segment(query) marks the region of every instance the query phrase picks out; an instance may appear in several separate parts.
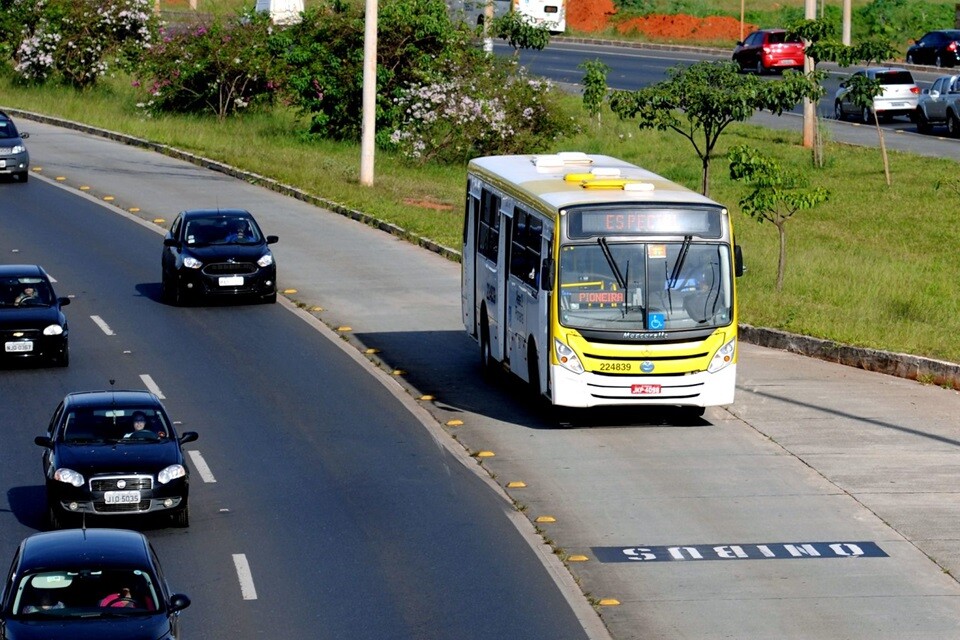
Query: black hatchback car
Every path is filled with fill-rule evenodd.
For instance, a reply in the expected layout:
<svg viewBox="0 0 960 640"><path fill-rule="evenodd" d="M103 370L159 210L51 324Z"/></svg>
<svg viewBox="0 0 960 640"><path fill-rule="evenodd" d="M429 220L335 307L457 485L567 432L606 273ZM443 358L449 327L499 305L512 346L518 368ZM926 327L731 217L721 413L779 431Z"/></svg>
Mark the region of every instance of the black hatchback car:
<svg viewBox="0 0 960 640"><path fill-rule="evenodd" d="M69 298L56 296L49 277L39 265L0 265L0 342L3 346L0 358L7 361L33 359L43 360L59 366L69 366L68 322L61 308L71 303Z"/></svg>
<svg viewBox="0 0 960 640"><path fill-rule="evenodd" d="M928 32L907 49L906 58L906 63L924 65L934 65L938 67L953 67L960 62L960 30L938 30Z"/></svg>
<svg viewBox="0 0 960 640"><path fill-rule="evenodd" d="M27 182L29 177L29 154L23 140L29 138L28 132L19 132L12 119L4 112L0 110L0 175L15 176L22 183Z"/></svg>
<svg viewBox="0 0 960 640"><path fill-rule="evenodd" d="M42 465L45 478L49 525L54 529L62 527L66 520L80 517L152 514L169 514L176 526L189 527L189 473L180 445L197 440L197 432L186 432L178 436L171 421L157 396L147 391L109 391L75 392L67 395L54 412L45 436L35 437L35 443L43 448Z"/></svg>
<svg viewBox="0 0 960 640"><path fill-rule="evenodd" d="M173 640L180 638L180 612L191 604L186 595L172 593L164 578L156 553L144 535L133 530L105 529L74 529L33 534L22 541L15 554L0 596L0 636L6 640L48 640L52 638L69 638L73 640Z"/></svg>
<svg viewBox="0 0 960 640"><path fill-rule="evenodd" d="M276 267L273 255L268 246L279 241L276 235L265 236L254 218L248 211L236 209L185 210L177 216L165 238L162 259L162 297L169 304L179 305L199 297L252 297L273 304L277 298Z"/></svg>

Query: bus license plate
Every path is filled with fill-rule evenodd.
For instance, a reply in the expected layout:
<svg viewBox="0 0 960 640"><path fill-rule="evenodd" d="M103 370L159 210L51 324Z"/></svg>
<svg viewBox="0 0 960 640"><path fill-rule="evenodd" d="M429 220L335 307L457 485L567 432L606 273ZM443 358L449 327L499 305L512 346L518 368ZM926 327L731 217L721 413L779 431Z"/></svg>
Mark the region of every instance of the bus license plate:
<svg viewBox="0 0 960 640"><path fill-rule="evenodd" d="M18 341L16 342L5 342L5 352L12 353L33 352L33 342L29 341Z"/></svg>
<svg viewBox="0 0 960 640"><path fill-rule="evenodd" d="M105 504L132 504L140 502L140 495L139 491L107 491L104 495Z"/></svg>
<svg viewBox="0 0 960 640"><path fill-rule="evenodd" d="M661 385L657 384L635 384L631 386L631 395L659 395L661 392Z"/></svg>
<svg viewBox="0 0 960 640"><path fill-rule="evenodd" d="M219 277L219 286L226 287L242 286L244 283L244 278L241 276L233 276L229 277Z"/></svg>

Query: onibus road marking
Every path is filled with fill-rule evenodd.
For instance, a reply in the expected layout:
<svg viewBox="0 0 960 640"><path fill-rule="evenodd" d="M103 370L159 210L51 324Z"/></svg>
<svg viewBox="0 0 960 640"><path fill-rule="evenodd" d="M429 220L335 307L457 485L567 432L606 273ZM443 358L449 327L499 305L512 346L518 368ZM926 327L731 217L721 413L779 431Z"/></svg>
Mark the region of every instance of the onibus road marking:
<svg viewBox="0 0 960 640"><path fill-rule="evenodd" d="M639 563L681 561L801 559L862 558L889 557L874 541L838 542L806 542L778 543L668 546L598 547L591 548L597 560L604 563L623 562L635 562Z"/></svg>

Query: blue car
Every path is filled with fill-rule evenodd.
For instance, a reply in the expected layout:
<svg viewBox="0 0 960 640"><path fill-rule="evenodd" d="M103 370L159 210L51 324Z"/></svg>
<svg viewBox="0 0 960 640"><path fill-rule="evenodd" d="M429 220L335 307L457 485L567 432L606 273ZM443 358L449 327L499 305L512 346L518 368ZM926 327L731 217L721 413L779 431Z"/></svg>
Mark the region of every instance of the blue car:
<svg viewBox="0 0 960 640"><path fill-rule="evenodd" d="M2 594L2 637L6 640L48 640L52 638L67 638L74 640L173 640L180 638L180 612L191 604L186 595L172 593L164 579L156 554L146 537L135 530L106 529L72 529L33 534L21 542L14 557Z"/></svg>

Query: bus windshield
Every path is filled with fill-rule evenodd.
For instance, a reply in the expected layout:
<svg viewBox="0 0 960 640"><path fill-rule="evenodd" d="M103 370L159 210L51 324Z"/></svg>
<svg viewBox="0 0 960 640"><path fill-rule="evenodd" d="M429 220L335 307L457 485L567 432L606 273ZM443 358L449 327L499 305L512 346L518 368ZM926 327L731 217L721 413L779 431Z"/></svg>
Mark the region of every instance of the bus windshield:
<svg viewBox="0 0 960 640"><path fill-rule="evenodd" d="M559 319L564 326L578 329L628 331L666 331L715 327L730 324L732 316L732 279L728 246L722 244L692 241L689 237L683 241L650 243L634 242L596 242L561 246L559 266Z"/></svg>

